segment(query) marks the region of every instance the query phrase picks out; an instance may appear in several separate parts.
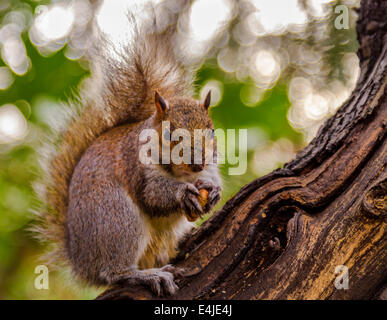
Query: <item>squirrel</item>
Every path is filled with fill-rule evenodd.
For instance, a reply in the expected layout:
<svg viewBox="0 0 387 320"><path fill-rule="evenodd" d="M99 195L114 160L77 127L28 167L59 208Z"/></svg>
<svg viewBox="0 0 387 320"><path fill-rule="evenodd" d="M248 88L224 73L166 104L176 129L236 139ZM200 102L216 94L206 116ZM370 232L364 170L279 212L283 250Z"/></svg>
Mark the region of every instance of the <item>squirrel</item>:
<svg viewBox="0 0 387 320"><path fill-rule="evenodd" d="M39 223L37 229L41 239L54 243L54 249L49 256L52 260L65 260L77 277L92 285L103 286L118 283L147 285L157 295L174 294L178 288L174 279L183 272L167 263L175 256L179 242L195 227L192 222L203 214L209 212L220 199L221 181L216 163L188 164L144 164L139 159L140 142L139 135L143 129L155 129L161 140L172 133L162 132L162 121L169 121L171 128L184 128L193 135L194 129L208 129L213 131L213 125L208 113L210 102L210 91L204 101L193 100L194 72L184 67L174 52L173 31L170 27L161 32L146 32L147 28L135 29L133 39L119 50L114 50L105 42L107 49L98 51L91 65L91 75L86 86L81 90L79 101L71 110L76 110L63 130L58 135L58 142L49 142L48 146L55 150L49 153L42 165L46 176L37 188L43 204L39 211ZM208 193L206 205L199 202L199 191L205 189Z"/></svg>

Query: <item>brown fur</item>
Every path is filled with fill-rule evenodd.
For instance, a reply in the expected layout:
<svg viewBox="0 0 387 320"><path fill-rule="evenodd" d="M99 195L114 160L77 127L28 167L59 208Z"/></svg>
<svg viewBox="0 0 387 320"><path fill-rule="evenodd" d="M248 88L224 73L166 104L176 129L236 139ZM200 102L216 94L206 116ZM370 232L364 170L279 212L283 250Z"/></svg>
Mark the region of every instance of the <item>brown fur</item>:
<svg viewBox="0 0 387 320"><path fill-rule="evenodd" d="M109 50L116 50L106 41L101 40L100 47L92 61L92 75L81 92L80 102L74 105L67 105L69 115L65 129L53 134L54 140L44 144L40 152L42 156L40 160L44 174L42 179L36 183L35 189L43 205L36 210L38 217L38 223L35 228L39 239L54 245L51 251L47 256L47 260L58 262L67 258L63 250L65 238L64 226L68 200L68 187L72 173L83 152L98 136L120 124L127 122L137 122L147 118L154 113L154 94L156 90L165 96L174 95L192 95L193 75L182 68L181 62L174 56L172 45L173 32L168 29L162 33L145 35L138 31L134 38L126 47L122 48L119 59L110 58Z"/></svg>
<svg viewBox="0 0 387 320"><path fill-rule="evenodd" d="M156 129L162 137L161 121L170 121L172 128L184 128L193 134L195 129L213 129L207 110L209 98L203 103L188 97L192 92L192 78L186 73L174 55L171 41L172 33L168 30L161 34L137 35L130 46L121 49L122 53L115 61L107 53L96 56L91 80L82 95L80 112L73 117L55 144L57 149L50 158L45 169L47 176L43 184L41 196L45 205L40 212L41 223L38 230L42 238L56 244L55 259L59 257L70 263L76 275L92 284L109 284L120 281L150 284L155 292L160 293L160 284L168 294L176 291L171 266L163 267L174 254L179 240L192 226L185 216L195 217L210 210L220 198L220 179L216 165L145 165L140 162L139 155L140 146L139 137L143 129ZM197 199L199 185L210 190L208 203L203 210ZM158 101L156 91L167 101L163 108Z"/></svg>

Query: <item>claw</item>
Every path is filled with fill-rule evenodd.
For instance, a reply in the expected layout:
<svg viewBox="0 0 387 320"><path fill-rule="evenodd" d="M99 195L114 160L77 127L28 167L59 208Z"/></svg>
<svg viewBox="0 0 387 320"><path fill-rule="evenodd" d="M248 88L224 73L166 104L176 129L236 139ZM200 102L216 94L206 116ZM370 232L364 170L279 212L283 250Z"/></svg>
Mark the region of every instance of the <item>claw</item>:
<svg viewBox="0 0 387 320"><path fill-rule="evenodd" d="M207 181L204 181L200 179L198 179L195 184L196 188L199 189L205 189L211 191L209 190L213 190L214 186L211 182Z"/></svg>
<svg viewBox="0 0 387 320"><path fill-rule="evenodd" d="M193 185L192 184L188 184L187 189L195 195L199 195L199 193L198 188L197 188Z"/></svg>
<svg viewBox="0 0 387 320"><path fill-rule="evenodd" d="M163 271L169 272L173 274L174 277L180 277L184 276L184 269L182 268L176 267L170 264L168 264L161 268L162 272Z"/></svg>
<svg viewBox="0 0 387 320"><path fill-rule="evenodd" d="M208 181L204 181L200 179L195 183L196 187L200 189L205 188L203 189L209 190L208 198L207 199L207 203L204 208L204 212L209 212L215 205L220 199L220 187L214 185L212 182Z"/></svg>
<svg viewBox="0 0 387 320"><path fill-rule="evenodd" d="M188 199L191 203L192 204L194 209L199 212L200 213L202 213L202 208L197 198L198 197L188 197ZM196 211L194 210L192 210L194 211Z"/></svg>

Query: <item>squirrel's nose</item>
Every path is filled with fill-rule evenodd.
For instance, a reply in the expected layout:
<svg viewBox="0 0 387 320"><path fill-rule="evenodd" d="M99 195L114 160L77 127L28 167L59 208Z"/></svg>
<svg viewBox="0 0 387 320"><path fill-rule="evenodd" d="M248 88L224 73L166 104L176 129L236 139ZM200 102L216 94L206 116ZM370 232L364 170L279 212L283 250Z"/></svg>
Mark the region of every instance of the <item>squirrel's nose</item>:
<svg viewBox="0 0 387 320"><path fill-rule="evenodd" d="M204 165L202 164L192 164L191 166L191 170L194 172L199 172L203 170L204 169Z"/></svg>

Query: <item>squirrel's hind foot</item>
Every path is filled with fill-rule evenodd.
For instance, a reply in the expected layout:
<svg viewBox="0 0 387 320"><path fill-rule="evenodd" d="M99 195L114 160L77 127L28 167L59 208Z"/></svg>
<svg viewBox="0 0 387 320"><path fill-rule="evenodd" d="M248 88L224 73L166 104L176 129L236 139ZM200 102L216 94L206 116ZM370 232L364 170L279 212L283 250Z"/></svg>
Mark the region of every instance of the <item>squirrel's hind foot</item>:
<svg viewBox="0 0 387 320"><path fill-rule="evenodd" d="M119 277L114 277L114 279L111 279L111 283L121 283L132 285L139 285L137 284L148 286L155 295L160 296L172 295L179 289L175 282L175 277L181 276L180 269L176 268L171 265L167 265L160 268L156 268L140 270L136 269L128 270L128 272L120 275Z"/></svg>

